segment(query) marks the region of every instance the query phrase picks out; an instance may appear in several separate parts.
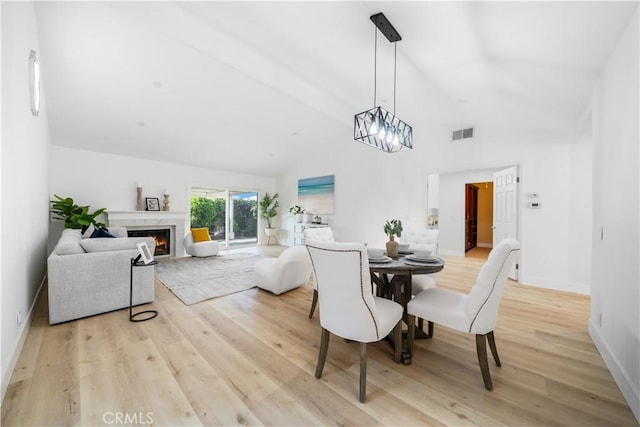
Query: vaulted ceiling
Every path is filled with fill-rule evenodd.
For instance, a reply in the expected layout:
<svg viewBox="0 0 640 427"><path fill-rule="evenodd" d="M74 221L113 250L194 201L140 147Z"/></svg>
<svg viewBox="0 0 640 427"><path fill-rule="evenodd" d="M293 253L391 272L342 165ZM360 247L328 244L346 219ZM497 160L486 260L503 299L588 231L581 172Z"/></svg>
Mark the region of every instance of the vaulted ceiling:
<svg viewBox="0 0 640 427"><path fill-rule="evenodd" d="M301 156L353 141L353 115L373 106L375 28L368 16L382 11L404 38L397 45L397 114L413 126L418 144L421 128L433 125L515 128L530 132L574 132L584 119L594 82L637 6L635 2L257 2L43 2L36 4L44 90L53 143L57 145L225 170L277 176ZM393 45L379 34L377 57L377 103L393 110Z"/></svg>

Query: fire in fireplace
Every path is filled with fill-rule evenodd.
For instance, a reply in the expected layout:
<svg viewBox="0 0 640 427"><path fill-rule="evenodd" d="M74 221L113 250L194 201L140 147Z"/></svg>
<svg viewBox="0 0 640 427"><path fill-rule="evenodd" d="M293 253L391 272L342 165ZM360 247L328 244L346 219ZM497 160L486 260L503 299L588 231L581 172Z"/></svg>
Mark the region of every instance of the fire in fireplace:
<svg viewBox="0 0 640 427"><path fill-rule="evenodd" d="M170 255L170 229L153 229L149 230L128 230L127 232L129 237L152 237L155 241L155 249L154 256Z"/></svg>

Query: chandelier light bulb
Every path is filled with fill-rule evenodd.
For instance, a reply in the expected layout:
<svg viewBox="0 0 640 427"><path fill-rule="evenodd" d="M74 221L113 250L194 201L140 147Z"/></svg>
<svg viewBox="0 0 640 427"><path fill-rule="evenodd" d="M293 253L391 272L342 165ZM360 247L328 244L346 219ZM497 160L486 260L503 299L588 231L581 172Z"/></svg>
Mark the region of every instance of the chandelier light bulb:
<svg viewBox="0 0 640 427"><path fill-rule="evenodd" d="M386 136L386 141L387 143L391 143L394 138L395 134L393 130L394 129L390 129Z"/></svg>
<svg viewBox="0 0 640 427"><path fill-rule="evenodd" d="M378 133L378 125L377 120L378 119L374 118L372 123L370 127L370 134L373 134Z"/></svg>

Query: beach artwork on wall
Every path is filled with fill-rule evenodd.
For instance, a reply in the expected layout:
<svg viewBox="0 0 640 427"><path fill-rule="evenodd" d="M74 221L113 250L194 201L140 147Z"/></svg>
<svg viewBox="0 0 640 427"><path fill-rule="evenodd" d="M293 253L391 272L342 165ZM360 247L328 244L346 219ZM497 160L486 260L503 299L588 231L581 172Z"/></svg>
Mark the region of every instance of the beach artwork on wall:
<svg viewBox="0 0 640 427"><path fill-rule="evenodd" d="M306 212L321 215L330 215L334 214L335 194L335 176L332 175L318 177L301 179L298 180L298 204L302 206Z"/></svg>

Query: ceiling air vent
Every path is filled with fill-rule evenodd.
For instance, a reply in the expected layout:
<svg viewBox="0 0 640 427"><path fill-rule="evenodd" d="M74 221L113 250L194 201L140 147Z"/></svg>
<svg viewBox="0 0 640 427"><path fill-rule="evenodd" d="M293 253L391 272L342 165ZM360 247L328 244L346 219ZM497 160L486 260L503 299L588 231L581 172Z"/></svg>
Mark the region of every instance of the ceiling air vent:
<svg viewBox="0 0 640 427"><path fill-rule="evenodd" d="M472 128L467 128L469 129L465 129L454 131L453 130L452 136L452 140L456 141L457 140L465 139L469 138L473 138L473 133L474 129Z"/></svg>

